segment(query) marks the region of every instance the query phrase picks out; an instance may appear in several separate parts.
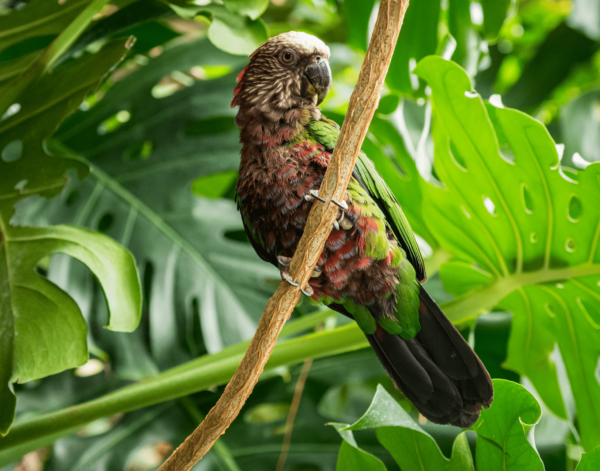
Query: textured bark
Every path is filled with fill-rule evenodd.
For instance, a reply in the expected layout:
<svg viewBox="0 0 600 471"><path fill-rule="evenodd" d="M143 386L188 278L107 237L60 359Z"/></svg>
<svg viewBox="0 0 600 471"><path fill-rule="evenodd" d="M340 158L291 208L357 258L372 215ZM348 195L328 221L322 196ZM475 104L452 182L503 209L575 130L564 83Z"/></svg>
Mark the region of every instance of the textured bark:
<svg viewBox="0 0 600 471"><path fill-rule="evenodd" d="M382 89L409 0L382 0L372 36L356 87L351 97L347 114L338 140L319 192L328 203L315 203L312 208L302 237L291 264L290 272L294 280L305 286L314 269L338 214L338 208L330 203L330 199L343 200L358 154L379 101ZM196 429L159 469L159 471L187 471L201 459L237 416L253 389L267 362L281 330L299 300L300 290L282 282L268 303L249 347L238 369L219 400L200 425Z"/></svg>

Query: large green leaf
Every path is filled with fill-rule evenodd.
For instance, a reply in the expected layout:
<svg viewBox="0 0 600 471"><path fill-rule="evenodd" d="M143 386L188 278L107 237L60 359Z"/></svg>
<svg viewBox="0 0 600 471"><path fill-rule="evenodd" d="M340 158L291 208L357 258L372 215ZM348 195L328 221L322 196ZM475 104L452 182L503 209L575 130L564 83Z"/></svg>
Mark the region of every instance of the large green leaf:
<svg viewBox="0 0 600 471"><path fill-rule="evenodd" d="M483 410L480 418L472 428L477 431L476 460L478 469L489 471L515 471L526 470L531 471L544 470L544 466L535 447L534 438L534 428L541 416L541 408L534 396L521 385L504 380L494 380L494 401L489 410Z"/></svg>
<svg viewBox="0 0 600 471"><path fill-rule="evenodd" d="M355 430L376 429L377 437L380 442L391 454L402 470L407 471L428 469L444 471L457 470L464 471L473 470L473 461L464 432L454 442L451 459L446 458L440 450L434 439L420 427L412 419L397 402L380 384L367 412L354 424L344 430ZM377 470L377 467L367 468Z"/></svg>
<svg viewBox="0 0 600 471"><path fill-rule="evenodd" d="M330 423L339 433L343 440L339 450L336 471L361 471L365 470L382 471L387 470L384 463L376 457L359 448L353 435L351 430L345 430L350 424L334 423Z"/></svg>
<svg viewBox="0 0 600 471"><path fill-rule="evenodd" d="M600 419L600 386L595 377L597 359L600 355L600 320L596 317L600 309L600 207L592 202L600 199L600 164L591 164L585 171L566 174L560 166L555 145L543 125L522 113L499 106L486 105L472 89L467 75L455 64L431 56L418 65L417 73L427 80L433 92L434 115L435 168L443 186L425 184L423 209L429 216L430 229L443 248L454 255L456 261L445 269L444 279L464 274L470 264L482 285L475 287L477 277L469 276L473 289L443 307L453 321L466 321L498 305L514 312L514 322L506 366L530 378L544 401L553 412L565 419L566 414L551 353L556 342L564 359L575 398L583 445L588 450L600 443L600 433L596 425Z"/></svg>
<svg viewBox="0 0 600 471"><path fill-rule="evenodd" d="M239 165L239 136L233 121L234 112L229 105L237 71L219 79L202 81L164 98L155 99L156 86L163 77L186 72L193 67L204 67L206 71L238 69L245 60L222 52L205 40L174 47L113 86L107 96L89 111L79 112L66 122L57 136L66 145L91 161L93 175L82 183L72 182L62 198L36 208L27 220L84 225L105 231L131 250L140 264L146 290L147 332L137 332L129 339L94 337L93 341L105 352L131 352L117 356L126 362L115 367L122 376L138 379L156 371L155 364L162 368L190 359L206 349L211 353L250 337L274 287L266 284L265 279L278 279L277 270L258 259L250 245L233 238L243 229L234 201L193 197L192 184L197 177L237 169ZM93 287L71 262L64 260L58 268L66 290L79 293L83 299L92 299ZM83 314L90 320L102 318L102 303L92 302ZM114 118L124 114L130 117L124 124ZM142 347L149 338L149 351Z"/></svg>
<svg viewBox="0 0 600 471"><path fill-rule="evenodd" d="M587 453L584 453L579 464L576 469L576 471L592 471L597 470L600 466L600 447L596 447L595 449Z"/></svg>
<svg viewBox="0 0 600 471"><path fill-rule="evenodd" d="M74 301L57 287L35 273L34 269L40 259L57 252L68 253L89 265L103 284L112 316L108 326L116 330L132 330L139 320L141 302L139 284L131 255L106 237L71 228L28 229L11 227L9 222L14 212L13 204L28 196L37 195L49 198L60 192L67 182L67 170L75 167L81 176L87 173L87 166L80 162L47 155L43 147L43 140L50 136L63 118L77 107L85 95L94 89L109 69L120 60L126 51L126 40L119 40L109 44L99 52L58 70L54 74L37 78L20 101L18 112L0 124L0 147L2 151L0 162L0 211L1 269L4 293L0 314L0 329L3 340L0 344L0 396L3 406L0 412L0 431L7 432L14 413L15 399L8 385L9 381L27 382L87 362L86 326ZM124 271L115 274L105 264L112 261Z"/></svg>
<svg viewBox="0 0 600 471"><path fill-rule="evenodd" d="M192 3L186 3L182 6L176 5L171 5L175 12L184 17L188 18L200 15L209 21L208 37L213 44L222 50L231 54L246 56L250 54L269 38L265 23L258 17L255 1L242 3L236 0L225 6L219 5L196 5Z"/></svg>
<svg viewBox="0 0 600 471"><path fill-rule="evenodd" d="M367 412L354 425L339 430L345 441L342 445L338 462L338 469L355 469L351 467L339 468L341 459L353 459L362 463L360 469L377 471L384 469L382 463L371 455L360 449L352 435L343 435L352 430L375 429L379 442L388 450L403 471L437 470L475 470L465 432L458 434L452 447L452 455L450 460L443 455L434 439L419 426L412 419L389 393L380 385ZM541 416L541 408L534 396L519 384L504 380L494 380L494 402L490 408L482 411L481 417L472 428L477 432L476 456L478 469L489 471L498 470L543 470L544 467L535 447L533 439L533 431ZM340 429L343 424L331 424Z"/></svg>
<svg viewBox="0 0 600 471"><path fill-rule="evenodd" d="M244 15L249 17L253 20L255 20L262 15L263 12L265 11L269 4L269 0L224 0L224 4L226 8L230 11L239 15Z"/></svg>

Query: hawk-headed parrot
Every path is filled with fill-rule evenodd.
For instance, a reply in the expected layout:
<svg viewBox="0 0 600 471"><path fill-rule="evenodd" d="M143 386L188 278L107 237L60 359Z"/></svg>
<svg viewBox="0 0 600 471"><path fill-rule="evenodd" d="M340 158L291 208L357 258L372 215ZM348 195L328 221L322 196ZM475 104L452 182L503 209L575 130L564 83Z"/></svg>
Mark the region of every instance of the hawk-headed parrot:
<svg viewBox="0 0 600 471"><path fill-rule="evenodd" d="M423 415L432 422L468 428L478 419L482 407L489 407L493 398L493 389L489 374L478 357L421 285L426 278L423 260L414 236L397 200L369 159L361 152L343 201L331 201L339 207L338 217L308 285L301 288L304 294L355 320L367 337L378 358L395 384ZM278 267L283 280L298 287L289 274L289 264L301 237L312 205L324 202L318 191L339 135L339 126L324 117L318 106L329 92L332 79L329 64L330 49L316 37L301 32L287 32L271 38L251 54L248 66L239 74L232 105L240 107L235 120L240 129L242 148L236 199L248 238L261 259Z"/></svg>

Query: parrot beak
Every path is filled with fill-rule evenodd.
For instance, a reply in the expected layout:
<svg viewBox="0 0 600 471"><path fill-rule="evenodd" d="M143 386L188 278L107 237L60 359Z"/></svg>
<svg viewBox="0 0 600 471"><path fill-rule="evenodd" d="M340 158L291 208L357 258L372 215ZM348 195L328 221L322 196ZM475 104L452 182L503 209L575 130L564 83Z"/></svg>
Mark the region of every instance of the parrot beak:
<svg viewBox="0 0 600 471"><path fill-rule="evenodd" d="M317 62L306 67L302 82L302 88L301 92L303 97L309 98L307 97L317 96L317 106L321 103L327 95L331 87L332 77L328 61L324 59L317 60Z"/></svg>

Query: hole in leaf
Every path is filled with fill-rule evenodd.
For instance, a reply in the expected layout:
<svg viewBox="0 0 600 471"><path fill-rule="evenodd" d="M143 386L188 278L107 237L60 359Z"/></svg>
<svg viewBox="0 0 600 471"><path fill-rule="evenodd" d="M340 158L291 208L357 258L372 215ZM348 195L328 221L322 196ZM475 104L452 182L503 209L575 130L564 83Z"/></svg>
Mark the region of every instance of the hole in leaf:
<svg viewBox="0 0 600 471"><path fill-rule="evenodd" d="M575 251L577 247L576 241L572 238L568 238L566 241L565 245L565 249L569 252L571 253Z"/></svg>
<svg viewBox="0 0 600 471"><path fill-rule="evenodd" d="M127 161L146 160L152 153L153 149L153 145L152 141L146 141L140 142L134 144L124 151L123 156L124 160Z"/></svg>
<svg viewBox="0 0 600 471"><path fill-rule="evenodd" d="M26 179L22 179L15 185L14 189L19 191L23 190L26 185L28 181Z"/></svg>
<svg viewBox="0 0 600 471"><path fill-rule="evenodd" d="M36 273L42 276L47 276L48 271L50 267L51 261L51 256L46 256L44 257L38 261L34 268Z"/></svg>
<svg viewBox="0 0 600 471"><path fill-rule="evenodd" d="M486 209L492 216L497 216L496 211L496 207L492 200L488 197L484 197L483 202Z"/></svg>
<svg viewBox="0 0 600 471"><path fill-rule="evenodd" d="M22 106L18 103L13 103L7 110L1 118L3 120L8 118L14 115L20 111L21 107Z"/></svg>
<svg viewBox="0 0 600 471"><path fill-rule="evenodd" d="M102 233L106 233L112 226L114 222L114 217L111 213L107 213L102 216L98 222L97 227L98 231Z"/></svg>
<svg viewBox="0 0 600 471"><path fill-rule="evenodd" d="M555 318L556 316L552 310L549 304L545 304L544 307L544 308L546 312L551 318Z"/></svg>
<svg viewBox="0 0 600 471"><path fill-rule="evenodd" d="M8 163L13 162L17 160L21 157L23 148L22 142L19 140L14 140L6 145L2 151L1 156L2 160Z"/></svg>
<svg viewBox="0 0 600 471"><path fill-rule="evenodd" d="M530 235L530 242L532 243L536 243L537 241L537 236L533 231Z"/></svg>
<svg viewBox="0 0 600 471"><path fill-rule="evenodd" d="M125 110L121 110L101 123L98 127L97 132L100 135L104 135L114 131L126 123L131 119L131 115L129 111Z"/></svg>
<svg viewBox="0 0 600 471"><path fill-rule="evenodd" d="M510 145L507 144L499 148L499 153L503 160L507 161L506 162L514 165L515 158L514 154Z"/></svg>
<svg viewBox="0 0 600 471"><path fill-rule="evenodd" d="M580 199L577 195L573 194L570 200L568 212L568 217L571 222L578 222L580 219L583 211L582 204Z"/></svg>
<svg viewBox="0 0 600 471"><path fill-rule="evenodd" d="M522 202L524 209L527 214L532 214L534 209L533 201L530 193L525 183L522 183L521 188L521 192Z"/></svg>
<svg viewBox="0 0 600 471"><path fill-rule="evenodd" d="M556 288L560 289L564 289L564 285L560 283L557 283L556 286Z"/></svg>
<svg viewBox="0 0 600 471"><path fill-rule="evenodd" d="M90 359L87 363L80 367L75 370L75 375L81 377L87 377L92 376L104 371L105 366L103 362L97 359Z"/></svg>
<svg viewBox="0 0 600 471"><path fill-rule="evenodd" d="M224 236L228 239L240 242L249 242L249 240L244 230L235 230L233 231L228 231L224 233Z"/></svg>
<svg viewBox="0 0 600 471"><path fill-rule="evenodd" d="M66 204L69 206L75 203L79 198L79 190L77 189L73 189L68 195L66 199Z"/></svg>
<svg viewBox="0 0 600 471"><path fill-rule="evenodd" d="M231 72L231 67L226 65L216 65L212 66L208 65L203 66L195 66L190 69L188 73L197 80L208 80L212 79L219 78Z"/></svg>
<svg viewBox="0 0 600 471"><path fill-rule="evenodd" d="M170 74L163 77L160 80L151 90L151 95L157 99L168 97L185 88L194 85L195 81L192 77L178 70L174 70Z"/></svg>
<svg viewBox="0 0 600 471"><path fill-rule="evenodd" d="M453 142L451 140L450 145L450 147L449 152L455 164L464 171L467 171L467 167L463 158L456 147L455 146Z"/></svg>
<svg viewBox="0 0 600 471"><path fill-rule="evenodd" d="M479 96L477 92L475 91L465 91L464 93L465 97L470 98L477 98Z"/></svg>

